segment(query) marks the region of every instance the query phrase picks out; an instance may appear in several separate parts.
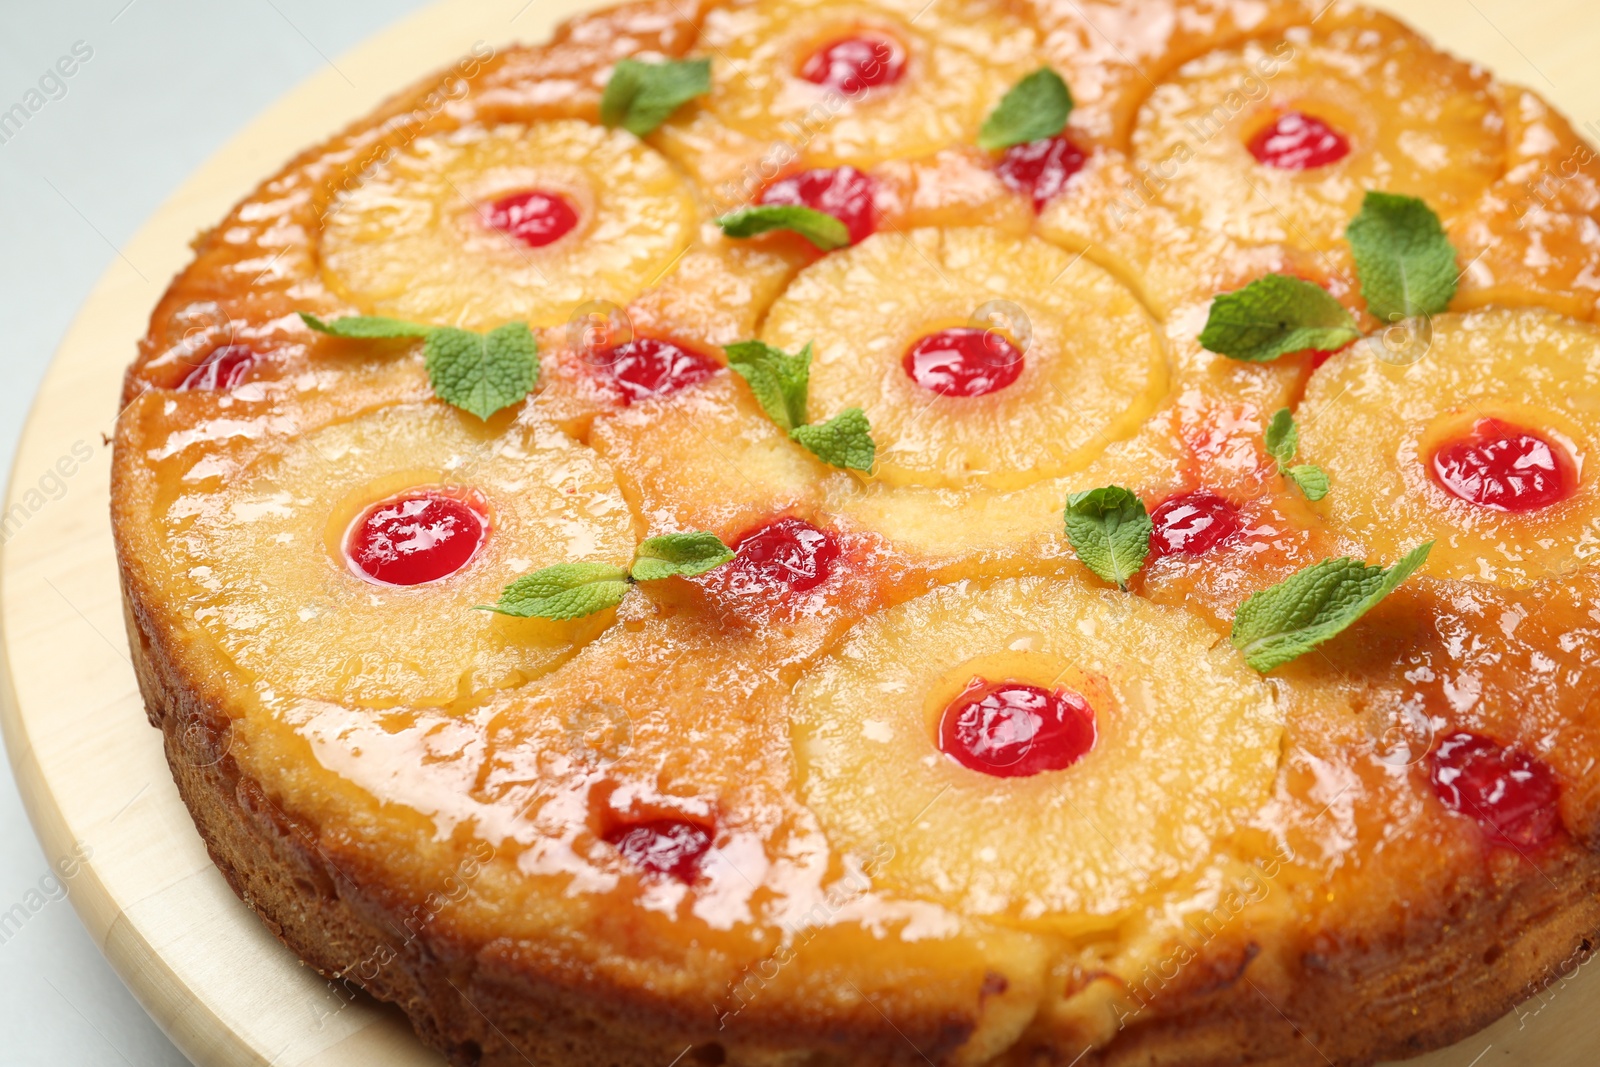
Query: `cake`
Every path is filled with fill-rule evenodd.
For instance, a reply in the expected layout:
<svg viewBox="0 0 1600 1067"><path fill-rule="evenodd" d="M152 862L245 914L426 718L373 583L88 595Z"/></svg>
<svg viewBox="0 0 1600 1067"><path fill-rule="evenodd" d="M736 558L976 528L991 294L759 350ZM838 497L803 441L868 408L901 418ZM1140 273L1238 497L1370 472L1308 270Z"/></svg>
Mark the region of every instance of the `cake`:
<svg viewBox="0 0 1600 1067"><path fill-rule="evenodd" d="M137 678L181 794L212 857L242 901L340 997L391 1001L452 1065L1362 1065L1444 1046L1500 1017L1554 970L1588 959L1600 921L1600 508L1587 461L1600 433L1600 162L1568 122L1537 96L1441 52L1393 18L1353 4L1256 0L645 0L578 17L539 46L478 47L270 177L208 233L158 305L127 378L115 445L112 515Z"/></svg>

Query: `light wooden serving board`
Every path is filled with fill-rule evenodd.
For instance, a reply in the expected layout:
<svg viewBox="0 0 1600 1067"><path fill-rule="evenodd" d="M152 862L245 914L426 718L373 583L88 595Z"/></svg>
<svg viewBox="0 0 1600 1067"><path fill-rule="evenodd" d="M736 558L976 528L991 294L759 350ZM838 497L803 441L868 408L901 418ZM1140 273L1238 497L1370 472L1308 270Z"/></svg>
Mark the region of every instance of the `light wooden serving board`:
<svg viewBox="0 0 1600 1067"><path fill-rule="evenodd" d="M101 437L112 429L123 370L166 282L189 258L187 242L298 150L332 133L420 75L454 61L480 39L496 46L544 39L555 25L592 0L444 0L340 58L261 116L193 176L135 237L101 280L60 346L20 443L4 513L25 516L8 527L0 568L0 723L22 792L47 854L70 873L70 895L85 925L144 1006L186 1055L205 1067L437 1067L443 1061L416 1042L404 1020L389 1009L338 999L239 903L210 862L168 775L157 732L147 725L127 653L108 517L109 450ZM1600 121L1600 25L1588 0L1398 0L1387 5L1447 47L1549 97L1580 125ZM1476 1037L1417 1062L1433 1067L1523 1064L1545 1067L1586 1067L1600 1059L1600 973L1599 966L1555 978L1539 997Z"/></svg>

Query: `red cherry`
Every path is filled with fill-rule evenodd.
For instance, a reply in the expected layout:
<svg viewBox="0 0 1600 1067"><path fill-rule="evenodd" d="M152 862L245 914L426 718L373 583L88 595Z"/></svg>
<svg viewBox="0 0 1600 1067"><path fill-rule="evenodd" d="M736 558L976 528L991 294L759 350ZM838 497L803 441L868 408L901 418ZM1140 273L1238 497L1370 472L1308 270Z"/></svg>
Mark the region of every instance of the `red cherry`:
<svg viewBox="0 0 1600 1067"><path fill-rule="evenodd" d="M1530 431L1490 418L1479 420L1468 435L1447 444L1434 453L1430 466L1434 481L1457 498L1487 509L1511 512L1531 512L1557 503L1572 495L1577 489L1577 472L1568 452Z"/></svg>
<svg viewBox="0 0 1600 1067"><path fill-rule="evenodd" d="M943 395L971 398L995 392L1015 382L1024 368L1024 353L999 332L971 327L957 327L938 331L920 338L905 353L902 363L904 371L917 385Z"/></svg>
<svg viewBox="0 0 1600 1067"><path fill-rule="evenodd" d="M884 37L856 36L836 40L819 49L806 58L799 71L800 77L815 84L853 95L868 89L895 83L904 75L905 51L895 42Z"/></svg>
<svg viewBox="0 0 1600 1067"><path fill-rule="evenodd" d="M176 387L180 391L206 390L211 391L229 391L241 384L261 358L250 348L239 345L229 345L220 348L211 353L202 364L191 369Z"/></svg>
<svg viewBox="0 0 1600 1067"><path fill-rule="evenodd" d="M479 499L465 499L436 490L422 490L399 496L372 506L354 522L346 540L346 555L357 574L378 585L413 586L440 580L460 570L471 560L486 539L488 521Z"/></svg>
<svg viewBox="0 0 1600 1067"><path fill-rule="evenodd" d="M579 215L568 200L556 193L539 190L531 190L510 195L495 201L481 211L484 224L518 239L531 247L542 247L552 243L576 227Z"/></svg>
<svg viewBox="0 0 1600 1067"><path fill-rule="evenodd" d="M1298 171L1323 167L1338 162L1350 153L1349 141L1334 128L1321 120L1300 112L1287 112L1252 138L1247 147L1258 162L1281 169Z"/></svg>
<svg viewBox="0 0 1600 1067"><path fill-rule="evenodd" d="M1062 193L1069 179L1083 168L1088 158L1087 154L1065 135L1015 145L1005 150L996 169L997 177L1010 189L1031 198L1036 212L1041 211L1046 203Z"/></svg>
<svg viewBox="0 0 1600 1067"><path fill-rule="evenodd" d="M801 519L786 515L746 533L738 541L735 558L724 569L730 590L736 594L746 594L785 590L797 592L809 591L829 579L840 556L839 546L828 533Z"/></svg>
<svg viewBox="0 0 1600 1067"><path fill-rule="evenodd" d="M600 365L605 368L621 392L624 406L643 399L671 394L708 379L720 369L720 364L706 356L668 341L651 338L637 338L599 354Z"/></svg>
<svg viewBox="0 0 1600 1067"><path fill-rule="evenodd" d="M1219 496L1204 489L1168 498L1150 514L1154 530L1150 547L1156 556L1175 555L1199 556L1225 543L1237 535L1243 525L1237 506Z"/></svg>
<svg viewBox="0 0 1600 1067"><path fill-rule="evenodd" d="M658 819L615 828L603 837L627 859L641 869L656 874L668 875L686 883L694 881L712 844L712 836L705 828L687 821L672 819Z"/></svg>
<svg viewBox="0 0 1600 1067"><path fill-rule="evenodd" d="M1495 840L1520 848L1532 848L1551 840L1561 828L1557 804L1560 788L1549 766L1517 748L1503 746L1488 738L1462 731L1443 740L1429 756L1432 789L1449 810L1471 817L1490 832Z"/></svg>
<svg viewBox="0 0 1600 1067"><path fill-rule="evenodd" d="M832 215L846 225L852 243L857 243L871 234L875 227L874 193L876 183L869 177L851 166L803 171L777 180L766 187L758 197L761 204L805 206Z"/></svg>
<svg viewBox="0 0 1600 1067"><path fill-rule="evenodd" d="M1069 767L1094 746L1096 735L1094 711L1080 694L1066 689L1051 690L1015 682L990 683L978 677L944 710L939 726L939 749L967 768L1000 777L1020 777Z"/></svg>

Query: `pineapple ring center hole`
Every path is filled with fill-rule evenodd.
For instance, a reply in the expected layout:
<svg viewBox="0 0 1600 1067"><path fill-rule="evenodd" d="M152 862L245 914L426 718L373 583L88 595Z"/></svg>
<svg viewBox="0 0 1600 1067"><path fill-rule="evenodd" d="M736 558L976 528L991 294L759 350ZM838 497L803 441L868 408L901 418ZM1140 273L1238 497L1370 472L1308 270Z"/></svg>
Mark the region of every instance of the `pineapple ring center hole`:
<svg viewBox="0 0 1600 1067"><path fill-rule="evenodd" d="M1091 751L1099 738L1097 709L1109 707L1112 697L1104 680L1089 676L1051 655L1015 647L1008 652L975 658L946 673L928 694L927 707L935 744L941 753L970 770L995 777L1025 777L1071 767Z"/></svg>
<svg viewBox="0 0 1600 1067"><path fill-rule="evenodd" d="M480 206L479 217L485 227L512 237L533 248L543 247L555 242L577 227L579 220L578 211L569 199L556 192L542 189L532 189L506 195Z"/></svg>
<svg viewBox="0 0 1600 1067"><path fill-rule="evenodd" d="M872 89L895 84L903 78L907 54L905 47L889 35L870 31L861 31L835 38L811 51L797 68L799 77L811 83L852 97Z"/></svg>
<svg viewBox="0 0 1600 1067"><path fill-rule="evenodd" d="M970 398L997 392L1014 383L1025 368L1024 350L1003 330L996 328L985 329L972 326L958 326L939 330L926 334L910 345L903 356L902 365L905 374L920 387L941 395Z"/></svg>
<svg viewBox="0 0 1600 1067"><path fill-rule="evenodd" d="M342 554L352 574L374 585L406 587L437 582L464 569L481 550L491 526L487 501L478 490L454 486L430 486L413 488L374 503L355 516L342 539Z"/></svg>

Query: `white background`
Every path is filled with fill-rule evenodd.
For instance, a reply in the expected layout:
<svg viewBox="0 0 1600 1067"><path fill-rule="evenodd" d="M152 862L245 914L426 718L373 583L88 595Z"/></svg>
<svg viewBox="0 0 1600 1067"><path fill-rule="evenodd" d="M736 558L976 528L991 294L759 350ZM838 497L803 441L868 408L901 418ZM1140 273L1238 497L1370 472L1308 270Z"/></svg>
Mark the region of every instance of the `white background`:
<svg viewBox="0 0 1600 1067"><path fill-rule="evenodd" d="M328 60L419 6L420 0L0 0L0 113L14 105L79 41L94 54L0 151L0 468L9 471L23 419L55 346L81 302L130 236L187 175L264 108ZM167 1042L100 955L66 900L51 900L0 944L0 1064L4 1067L181 1067L188 1062ZM48 873L7 766L0 770L0 914L23 900Z"/></svg>

